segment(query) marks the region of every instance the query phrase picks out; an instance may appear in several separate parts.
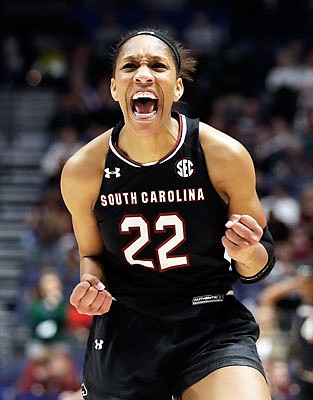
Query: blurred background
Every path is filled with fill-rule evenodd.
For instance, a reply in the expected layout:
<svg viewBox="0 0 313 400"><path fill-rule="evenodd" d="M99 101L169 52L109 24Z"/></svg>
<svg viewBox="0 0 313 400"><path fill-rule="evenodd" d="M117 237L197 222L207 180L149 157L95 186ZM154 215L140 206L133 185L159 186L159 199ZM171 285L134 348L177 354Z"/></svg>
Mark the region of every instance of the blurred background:
<svg viewBox="0 0 313 400"><path fill-rule="evenodd" d="M69 216L60 197L59 182L61 169L66 159L85 143L113 125L120 118L120 111L110 97L109 86L111 73L110 50L121 34L138 27L152 27L165 29L191 49L199 64L194 82L187 85L181 106L184 113L196 117L236 138L246 146L254 159L257 176L257 189L268 218L269 226L275 240L277 263L272 275L256 285L236 284L235 293L253 313L261 328L258 348L265 367L274 400L313 400L313 83L313 0L211 0L206 2L194 0L134 0L130 1L108 0L16 0L0 2L0 319L0 400L65 399L79 388L86 340L91 319L76 313L69 303L69 294L79 278L77 249Z"/></svg>

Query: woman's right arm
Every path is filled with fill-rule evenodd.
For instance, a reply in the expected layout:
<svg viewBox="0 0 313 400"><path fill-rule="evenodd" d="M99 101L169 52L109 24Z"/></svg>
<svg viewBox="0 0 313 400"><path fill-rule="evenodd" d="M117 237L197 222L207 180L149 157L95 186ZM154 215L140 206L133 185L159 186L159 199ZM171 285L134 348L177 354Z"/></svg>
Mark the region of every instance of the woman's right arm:
<svg viewBox="0 0 313 400"><path fill-rule="evenodd" d="M105 288L105 278L100 259L104 249L104 244L99 231L97 222L92 210L98 195L101 182L103 169L101 163L97 161L97 156L90 150L90 146L86 146L73 155L66 163L62 171L61 180L61 190L64 201L68 209L71 214L74 232L78 245L80 257L80 273L81 281L74 288L70 298L71 304L76 307L77 311L82 314L93 315L99 315L109 311L112 301L112 296Z"/></svg>

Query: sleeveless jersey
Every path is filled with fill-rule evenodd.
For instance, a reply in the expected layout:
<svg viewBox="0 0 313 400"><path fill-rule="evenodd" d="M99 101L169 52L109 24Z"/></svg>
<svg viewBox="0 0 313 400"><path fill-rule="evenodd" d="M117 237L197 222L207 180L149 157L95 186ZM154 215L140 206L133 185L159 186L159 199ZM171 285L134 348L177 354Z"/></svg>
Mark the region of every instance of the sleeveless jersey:
<svg viewBox="0 0 313 400"><path fill-rule="evenodd" d="M227 217L227 206L215 190L210 180L203 151L199 141L199 121L174 112L173 117L177 118L179 123L179 132L175 147L167 156L157 162L140 164L128 158L117 146L118 136L124 122L118 123L113 130L110 140L100 192L94 210L106 249L103 259L103 267L108 281L109 289L116 300L131 308L155 317L167 319L178 319L192 316L198 313L195 299L211 299L210 295L227 293L236 277L224 255L221 238L224 234Z"/></svg>

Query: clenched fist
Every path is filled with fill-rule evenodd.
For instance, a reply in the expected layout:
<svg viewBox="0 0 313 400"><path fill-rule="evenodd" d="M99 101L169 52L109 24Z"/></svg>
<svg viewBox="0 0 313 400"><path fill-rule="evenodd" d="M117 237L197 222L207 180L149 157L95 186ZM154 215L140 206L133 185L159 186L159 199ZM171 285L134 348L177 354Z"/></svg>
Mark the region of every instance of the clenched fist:
<svg viewBox="0 0 313 400"><path fill-rule="evenodd" d="M112 303L112 295L106 290L104 285L96 276L89 274L84 274L81 279L81 282L77 284L74 288L70 297L70 302L77 310L80 314L93 315L101 315L109 311L110 307Z"/></svg>
<svg viewBox="0 0 313 400"><path fill-rule="evenodd" d="M225 234L222 238L222 243L230 257L235 260L244 264L248 264L255 250L258 245L263 233L263 229L257 222L255 219L248 215L243 215L233 214L231 216L226 224L226 230Z"/></svg>

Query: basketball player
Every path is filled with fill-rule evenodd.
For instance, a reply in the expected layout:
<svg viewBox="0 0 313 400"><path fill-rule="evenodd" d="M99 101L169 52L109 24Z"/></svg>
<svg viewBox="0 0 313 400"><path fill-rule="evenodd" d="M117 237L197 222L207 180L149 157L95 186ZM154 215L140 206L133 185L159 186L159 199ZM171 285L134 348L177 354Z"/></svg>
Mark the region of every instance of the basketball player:
<svg viewBox="0 0 313 400"><path fill-rule="evenodd" d="M184 90L183 80L189 78L195 67L195 61L184 47L158 31L133 31L117 45L110 90L113 97L120 104L124 120L91 141L70 158L63 169L61 184L64 200L71 214L80 253L81 280L73 290L70 300L79 312L94 316L87 347L84 369L83 396L89 400L169 400L173 396L188 400L269 400L270 396L255 344L259 331L253 316L232 294L232 284L238 279L251 284L270 273L274 263L273 247L265 216L256 193L254 168L250 156L243 146L231 137L197 120L172 111L173 103L180 99Z"/></svg>

